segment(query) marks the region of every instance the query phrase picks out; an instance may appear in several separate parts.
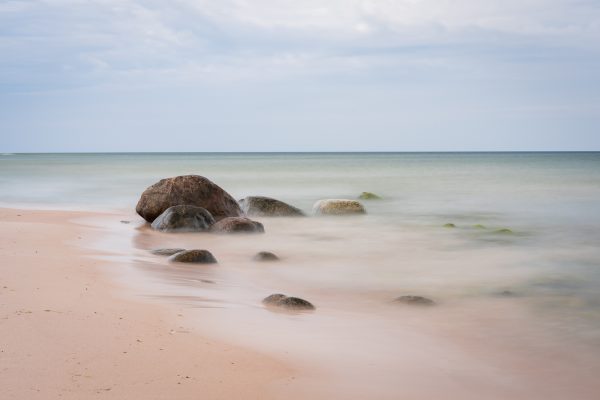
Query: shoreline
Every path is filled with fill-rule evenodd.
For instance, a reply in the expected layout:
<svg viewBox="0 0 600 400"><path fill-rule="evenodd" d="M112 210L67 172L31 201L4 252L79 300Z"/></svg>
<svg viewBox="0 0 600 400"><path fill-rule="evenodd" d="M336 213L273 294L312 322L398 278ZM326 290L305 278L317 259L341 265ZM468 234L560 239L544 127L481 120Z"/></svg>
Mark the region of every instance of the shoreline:
<svg viewBox="0 0 600 400"><path fill-rule="evenodd" d="M85 212L25 210L1 208L0 213L0 242L1 314L0 329L2 338L0 383L4 396L11 399L60 398L86 399L101 395L105 398L161 398L196 399L200 397L214 399L274 399L278 388L294 377L294 370L281 362L263 354L201 336L187 328L167 306L125 298L121 293L125 290L108 275L105 268L119 268L114 262L97 259L97 253L77 245L77 241L93 238L99 234L97 230L77 224L72 220L103 215Z"/></svg>

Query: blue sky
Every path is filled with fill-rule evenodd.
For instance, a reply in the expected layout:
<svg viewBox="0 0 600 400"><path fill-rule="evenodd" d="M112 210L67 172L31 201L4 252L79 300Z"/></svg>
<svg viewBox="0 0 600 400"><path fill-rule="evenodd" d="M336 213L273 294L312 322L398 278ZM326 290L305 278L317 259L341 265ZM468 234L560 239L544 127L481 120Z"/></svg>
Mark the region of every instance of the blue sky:
<svg viewBox="0 0 600 400"><path fill-rule="evenodd" d="M436 151L481 150L600 150L600 1L572 0L361 0L175 0L171 1L93 0L0 1L0 152L91 151Z"/></svg>

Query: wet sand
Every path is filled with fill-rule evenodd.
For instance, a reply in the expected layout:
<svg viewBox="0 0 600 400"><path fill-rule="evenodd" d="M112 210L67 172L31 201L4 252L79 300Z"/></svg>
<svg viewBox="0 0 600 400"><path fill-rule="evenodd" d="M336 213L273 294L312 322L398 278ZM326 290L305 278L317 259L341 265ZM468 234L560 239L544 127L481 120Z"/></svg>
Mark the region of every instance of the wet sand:
<svg viewBox="0 0 600 400"><path fill-rule="evenodd" d="M485 251L470 249L464 254L478 262L473 266L443 249L458 247L449 234L395 230L369 238L352 220L264 219L267 234L254 236L226 236L202 234L166 234L149 230L136 215L1 210L2 256L3 339L2 385L15 398L83 398L100 394L115 398L172 398L405 399L596 399L600 390L597 374L600 366L597 347L556 327L527 308L528 298L456 294L456 288L444 291L444 286L469 286L473 280L494 291L522 275L503 271L504 264L493 265L492 259L519 264L528 251L493 246ZM218 266L171 265L165 257L151 255L147 250L159 247L208 248L218 257ZM318 306L315 312L290 314L273 312L262 307L260 299L274 292L303 296ZM430 308L397 307L389 301L406 290L418 290L434 297L439 304ZM385 268L373 270L372 263L386 264L390 246L402 254L403 263L389 264L402 278L393 283ZM250 260L256 250L273 250L283 258L280 263L262 264ZM488 261L485 271L478 266L483 258Z"/></svg>
<svg viewBox="0 0 600 400"><path fill-rule="evenodd" d="M124 295L128 290L114 283L106 271L119 268L118 263L92 258L99 253L85 250L79 243L93 239L102 232L73 222L73 220L94 215L89 213L0 209L0 397L4 399L86 399L91 398L128 399L261 399L278 398L277 394L294 376L294 370L285 364L263 354L204 337L194 332L177 312L177 308L133 300L132 296Z"/></svg>

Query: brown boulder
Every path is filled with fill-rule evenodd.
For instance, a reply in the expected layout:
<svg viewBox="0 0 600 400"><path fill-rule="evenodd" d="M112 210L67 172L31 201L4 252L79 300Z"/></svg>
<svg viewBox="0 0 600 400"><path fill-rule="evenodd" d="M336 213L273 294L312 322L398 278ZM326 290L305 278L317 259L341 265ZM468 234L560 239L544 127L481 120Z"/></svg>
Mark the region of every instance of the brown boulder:
<svg viewBox="0 0 600 400"><path fill-rule="evenodd" d="M236 200L220 187L205 177L194 175L187 175L163 179L146 189L142 194L136 206L136 212L147 221L152 222L169 207L180 205L190 205L205 208L217 221L227 217L237 217L243 214Z"/></svg>

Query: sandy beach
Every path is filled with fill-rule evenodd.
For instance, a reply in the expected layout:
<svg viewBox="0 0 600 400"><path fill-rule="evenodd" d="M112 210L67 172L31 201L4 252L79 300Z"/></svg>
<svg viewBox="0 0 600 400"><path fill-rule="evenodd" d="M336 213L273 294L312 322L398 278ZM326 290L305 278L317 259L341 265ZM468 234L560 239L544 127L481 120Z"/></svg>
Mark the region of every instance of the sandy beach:
<svg viewBox="0 0 600 400"><path fill-rule="evenodd" d="M185 323L179 320L176 311L154 304L131 301L118 294L122 289L103 272L108 262L95 259L77 243L88 240L99 233L71 221L78 218L91 217L91 213L2 209L0 213L0 338L0 385L3 399L86 399L90 398L133 399L235 399L275 399L274 393L294 377L294 371L282 363L262 354L202 337L186 328Z"/></svg>

